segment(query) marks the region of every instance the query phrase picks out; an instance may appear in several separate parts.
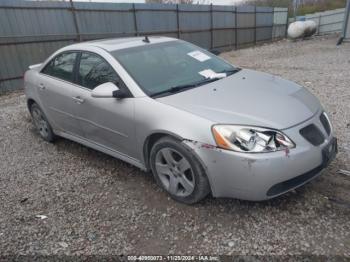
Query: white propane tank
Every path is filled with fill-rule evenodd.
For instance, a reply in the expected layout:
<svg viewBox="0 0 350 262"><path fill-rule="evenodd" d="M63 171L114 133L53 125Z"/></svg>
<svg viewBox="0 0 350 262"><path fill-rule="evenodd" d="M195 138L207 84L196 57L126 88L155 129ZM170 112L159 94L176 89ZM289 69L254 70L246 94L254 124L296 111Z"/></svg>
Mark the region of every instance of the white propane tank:
<svg viewBox="0 0 350 262"><path fill-rule="evenodd" d="M295 39L303 37L305 32L306 27L304 22L300 21L296 21L296 22L291 23L288 28L288 35L290 38Z"/></svg>
<svg viewBox="0 0 350 262"><path fill-rule="evenodd" d="M305 37L309 37L315 34L317 30L317 25L315 21L311 20L308 20L304 22L305 24L305 30L304 35Z"/></svg>

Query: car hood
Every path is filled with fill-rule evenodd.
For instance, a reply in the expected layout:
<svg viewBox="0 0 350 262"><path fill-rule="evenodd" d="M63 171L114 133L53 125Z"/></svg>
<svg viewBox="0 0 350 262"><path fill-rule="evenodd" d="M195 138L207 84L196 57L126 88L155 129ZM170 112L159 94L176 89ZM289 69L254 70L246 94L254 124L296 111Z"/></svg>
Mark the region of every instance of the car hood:
<svg viewBox="0 0 350 262"><path fill-rule="evenodd" d="M192 89L169 96L158 98L157 101L197 115L217 123L248 125L254 125L274 128L279 129L285 129L300 123L310 118L319 110L321 106L317 98L301 86L293 82L268 74L251 70L245 69L226 78Z"/></svg>

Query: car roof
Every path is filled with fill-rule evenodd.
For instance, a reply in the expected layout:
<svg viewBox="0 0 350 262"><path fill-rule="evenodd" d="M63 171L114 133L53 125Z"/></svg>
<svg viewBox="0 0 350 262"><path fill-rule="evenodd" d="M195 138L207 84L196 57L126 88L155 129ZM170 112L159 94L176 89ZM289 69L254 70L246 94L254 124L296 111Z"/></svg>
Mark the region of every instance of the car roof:
<svg viewBox="0 0 350 262"><path fill-rule="evenodd" d="M172 41L176 41L179 39L174 38L158 36L151 36L153 37L148 37L149 41L150 42L145 42L145 37L127 37L119 38L103 39L85 42L74 44L69 46L68 49L78 49L84 47L98 47L110 52L117 50L133 47L146 45L159 43Z"/></svg>

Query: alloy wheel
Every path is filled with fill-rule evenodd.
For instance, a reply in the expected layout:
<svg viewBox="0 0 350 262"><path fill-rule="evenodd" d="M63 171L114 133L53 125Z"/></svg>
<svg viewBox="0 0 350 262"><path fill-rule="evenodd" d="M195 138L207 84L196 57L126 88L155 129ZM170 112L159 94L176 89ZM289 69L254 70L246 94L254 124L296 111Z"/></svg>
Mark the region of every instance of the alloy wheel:
<svg viewBox="0 0 350 262"><path fill-rule="evenodd" d="M45 138L48 137L49 133L49 127L48 123L44 117L43 114L39 108L35 107L32 110L32 114L34 122L35 125L39 132L41 136Z"/></svg>
<svg viewBox="0 0 350 262"><path fill-rule="evenodd" d="M163 185L167 191L173 195L178 196L185 197L190 195L194 191L195 185L195 178L190 162L180 153L177 150L167 147L159 150L156 155L156 160L155 167L158 175Z"/></svg>

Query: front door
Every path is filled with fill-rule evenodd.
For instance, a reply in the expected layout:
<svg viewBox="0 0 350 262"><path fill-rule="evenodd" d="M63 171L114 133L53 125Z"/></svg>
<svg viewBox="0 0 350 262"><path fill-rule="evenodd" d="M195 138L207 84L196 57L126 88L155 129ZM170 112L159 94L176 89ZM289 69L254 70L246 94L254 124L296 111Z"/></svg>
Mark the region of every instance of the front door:
<svg viewBox="0 0 350 262"><path fill-rule="evenodd" d="M135 135L134 112L134 98L117 99L115 98L95 98L91 97L91 92L96 86L108 82L113 82L120 88L126 88L121 80L109 63L100 56L96 54L88 52L83 52L78 63L76 83L81 87L74 88L74 96L82 101L76 103L75 108L75 112L76 116L79 120L85 136L89 141L117 152L121 154L133 157L135 156Z"/></svg>

